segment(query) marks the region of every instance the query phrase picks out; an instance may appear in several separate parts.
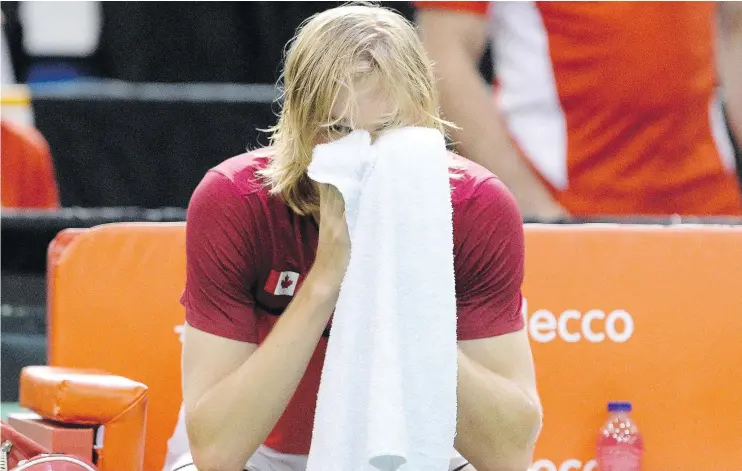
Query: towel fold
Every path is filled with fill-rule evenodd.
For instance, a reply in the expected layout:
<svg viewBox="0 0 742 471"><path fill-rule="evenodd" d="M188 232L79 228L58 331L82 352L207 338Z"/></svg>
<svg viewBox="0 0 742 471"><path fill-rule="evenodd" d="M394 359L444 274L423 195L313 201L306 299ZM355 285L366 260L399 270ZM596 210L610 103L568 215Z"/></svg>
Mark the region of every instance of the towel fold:
<svg viewBox="0 0 742 471"><path fill-rule="evenodd" d="M453 261L452 205L450 196L449 157L442 134L435 129L410 127L385 132L373 143L366 131L356 131L342 139L316 147L307 173L314 181L335 185L344 197L351 244L350 260L335 311L321 379L307 471L447 471L453 451L456 422L456 385L457 375L456 308Z"/></svg>

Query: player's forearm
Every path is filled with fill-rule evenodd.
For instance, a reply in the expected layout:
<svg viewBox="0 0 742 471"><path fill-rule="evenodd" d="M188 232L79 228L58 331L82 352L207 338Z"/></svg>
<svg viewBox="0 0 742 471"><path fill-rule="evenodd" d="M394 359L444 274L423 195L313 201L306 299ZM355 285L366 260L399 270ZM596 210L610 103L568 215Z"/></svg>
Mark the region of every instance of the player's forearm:
<svg viewBox="0 0 742 471"><path fill-rule="evenodd" d="M458 396L458 407L456 449L479 471L525 471L531 464L533 449L541 424L541 410L538 399L513 382L488 370L459 351Z"/></svg>
<svg viewBox="0 0 742 471"><path fill-rule="evenodd" d="M523 213L527 215L533 214L556 213L560 211L552 196L517 153L512 145L504 124L498 113L488 86L481 80L481 76L466 57L453 51L441 52L447 58L438 63L437 69L441 77L439 83L442 105L445 117L457 124L460 129L451 131L452 137L462 155L486 167L500 178L508 187L514 195Z"/></svg>
<svg viewBox="0 0 742 471"><path fill-rule="evenodd" d="M302 287L266 339L241 367L209 391L198 403L188 418L192 454L199 470L241 471L245 463L265 439L277 422L295 391L302 377L333 311L339 290L339 284L328 282L319 272L310 272Z"/></svg>

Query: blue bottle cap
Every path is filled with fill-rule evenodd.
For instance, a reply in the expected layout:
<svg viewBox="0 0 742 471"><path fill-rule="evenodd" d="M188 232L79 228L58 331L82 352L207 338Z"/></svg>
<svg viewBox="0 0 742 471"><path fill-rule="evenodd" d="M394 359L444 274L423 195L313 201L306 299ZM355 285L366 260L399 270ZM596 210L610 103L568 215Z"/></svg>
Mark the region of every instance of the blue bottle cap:
<svg viewBox="0 0 742 471"><path fill-rule="evenodd" d="M632 406L630 402L608 402L608 412L612 413L619 412L632 412Z"/></svg>

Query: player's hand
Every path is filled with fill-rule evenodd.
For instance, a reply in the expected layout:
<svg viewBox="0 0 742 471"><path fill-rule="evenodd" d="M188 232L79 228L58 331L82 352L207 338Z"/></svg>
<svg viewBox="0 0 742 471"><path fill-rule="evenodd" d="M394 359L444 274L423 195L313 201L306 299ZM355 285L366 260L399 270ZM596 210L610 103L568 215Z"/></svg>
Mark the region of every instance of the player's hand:
<svg viewBox="0 0 742 471"><path fill-rule="evenodd" d="M350 238L345 216L345 207L343 197L335 186L324 184L319 184L320 201L319 238L315 264L316 269L322 270L329 280L335 282L339 285L346 271L350 255Z"/></svg>

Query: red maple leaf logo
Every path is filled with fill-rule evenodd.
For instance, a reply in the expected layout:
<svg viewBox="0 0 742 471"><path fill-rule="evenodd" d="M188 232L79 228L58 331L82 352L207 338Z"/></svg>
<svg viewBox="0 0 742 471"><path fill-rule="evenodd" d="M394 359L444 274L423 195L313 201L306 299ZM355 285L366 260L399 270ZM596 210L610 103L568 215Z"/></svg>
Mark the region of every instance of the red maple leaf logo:
<svg viewBox="0 0 742 471"><path fill-rule="evenodd" d="M285 290L292 286L293 285L293 281L287 274L284 279L281 282L281 288Z"/></svg>

